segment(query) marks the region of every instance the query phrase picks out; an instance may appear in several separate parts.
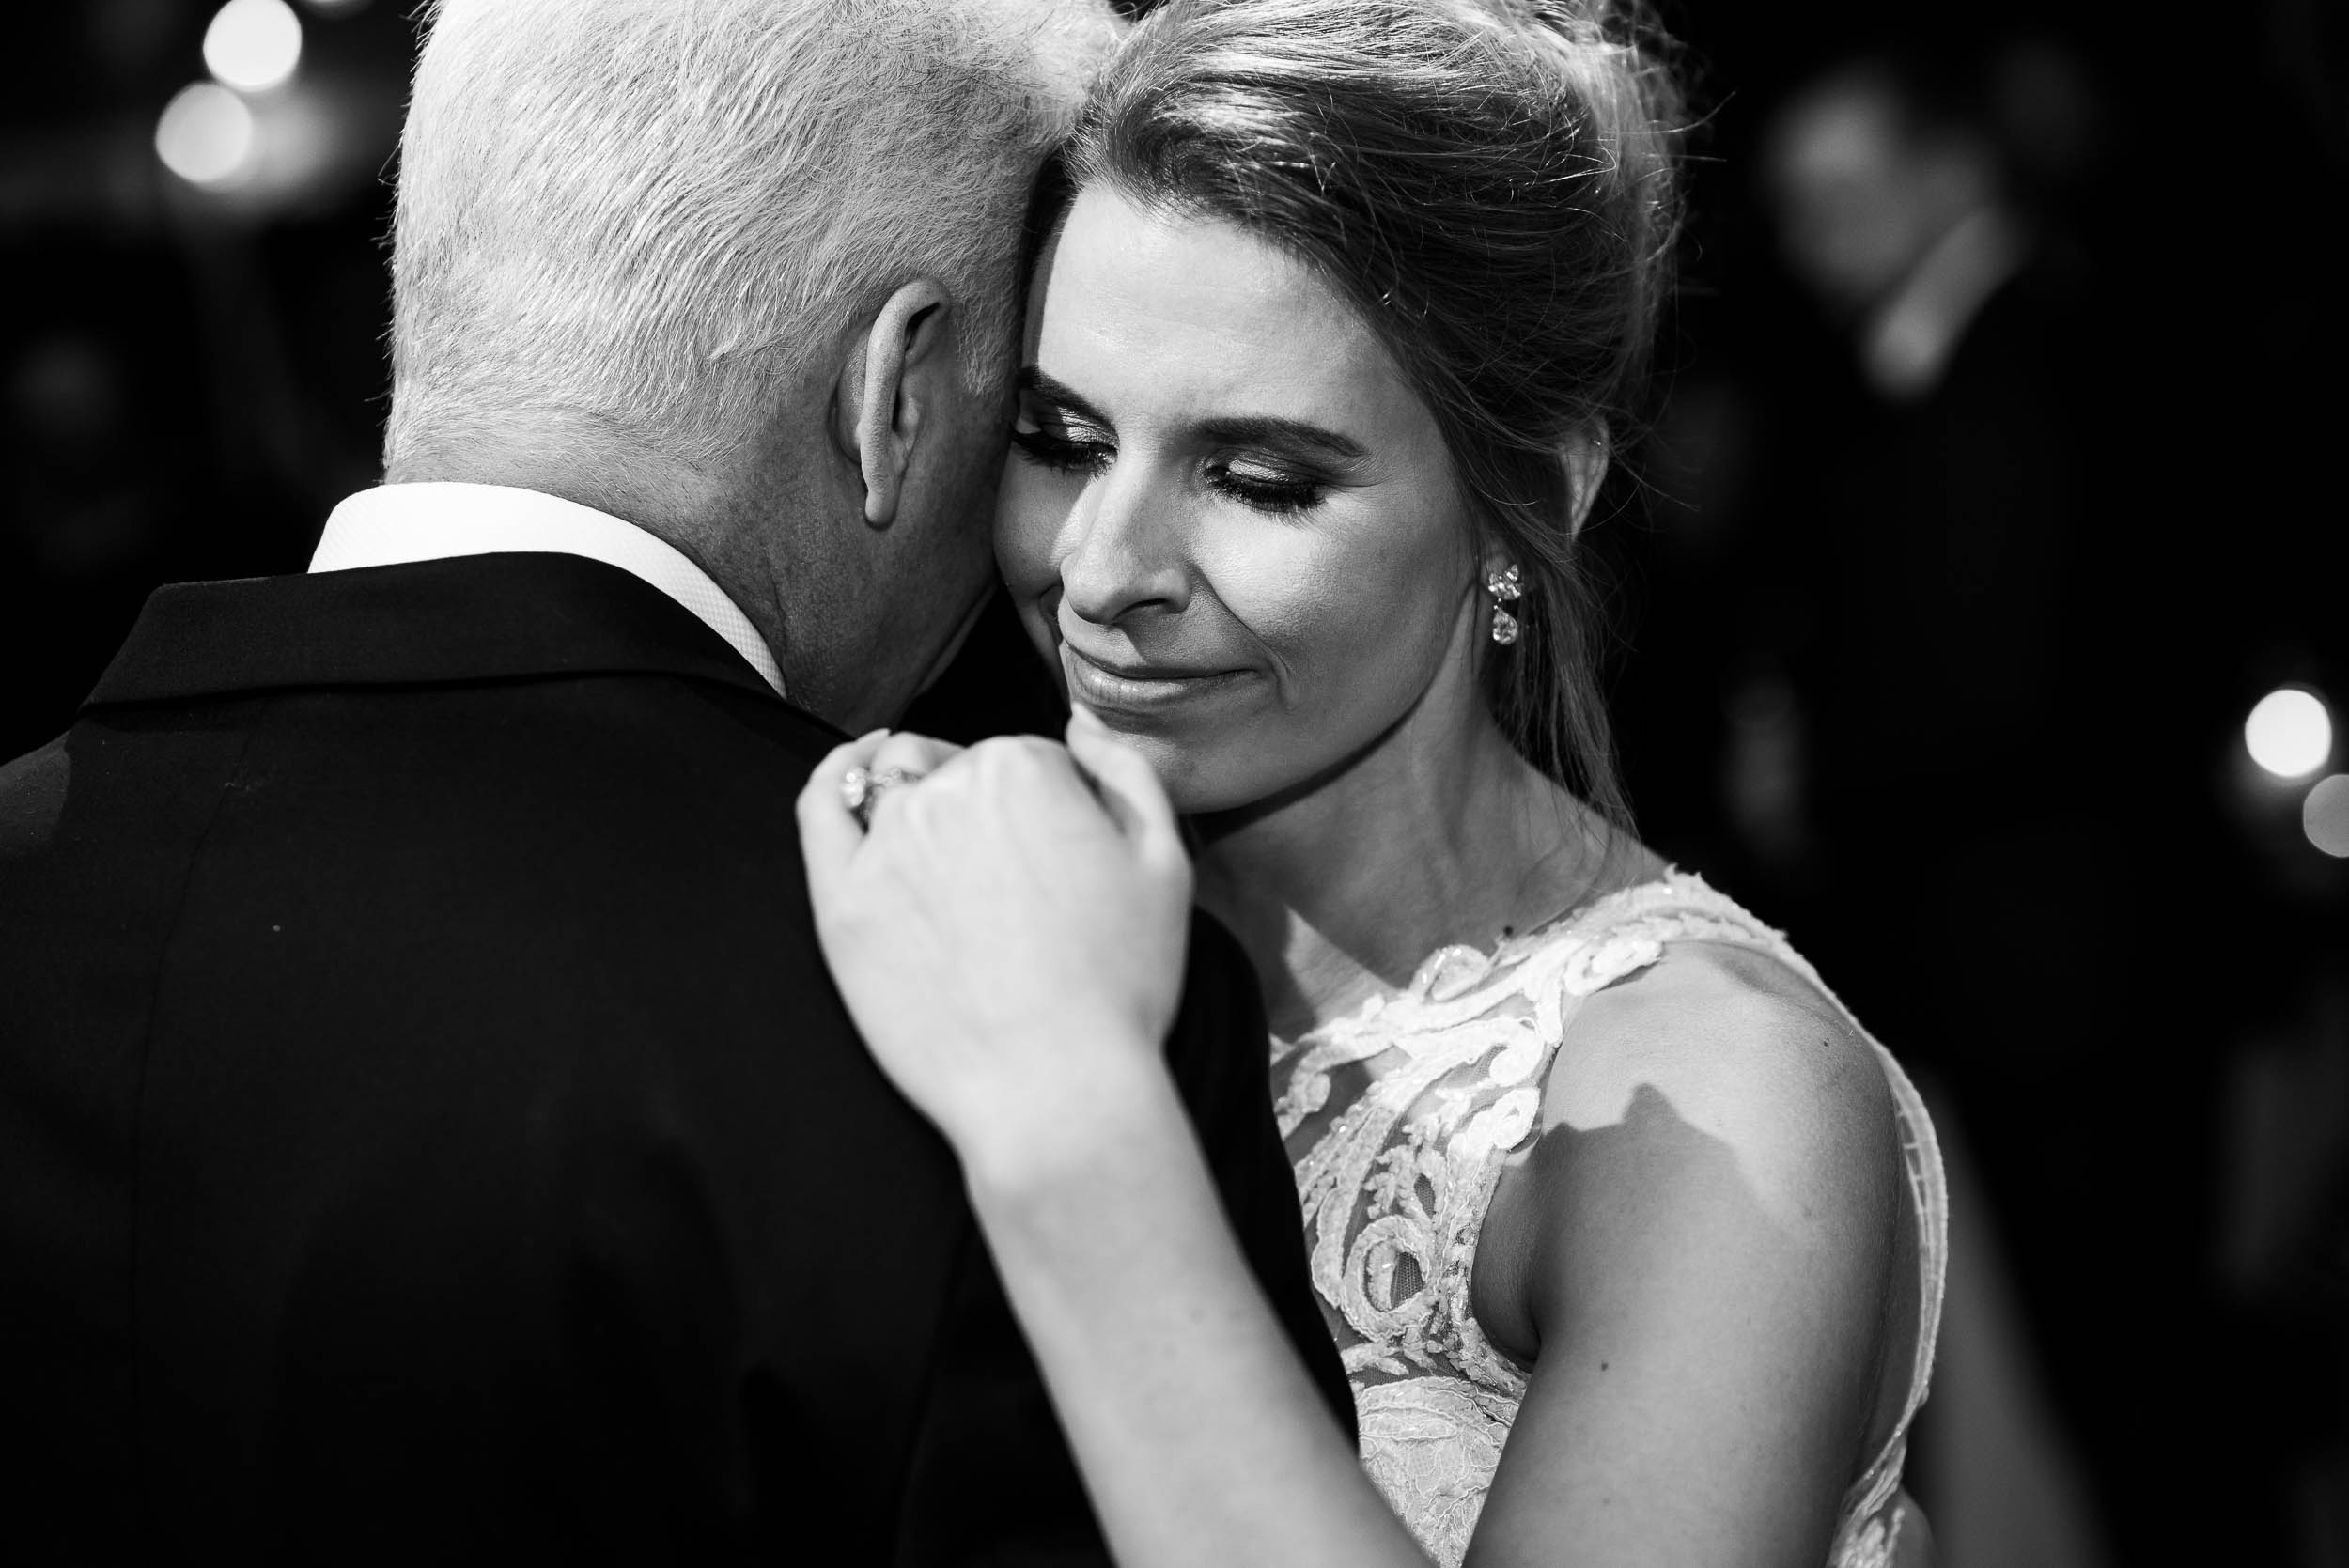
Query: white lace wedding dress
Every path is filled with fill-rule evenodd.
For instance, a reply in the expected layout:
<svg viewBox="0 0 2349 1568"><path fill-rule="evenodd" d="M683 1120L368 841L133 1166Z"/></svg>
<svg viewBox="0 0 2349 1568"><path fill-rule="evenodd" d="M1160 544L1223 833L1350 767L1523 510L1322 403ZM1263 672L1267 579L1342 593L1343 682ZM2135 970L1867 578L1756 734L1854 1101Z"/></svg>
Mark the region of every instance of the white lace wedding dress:
<svg viewBox="0 0 2349 1568"><path fill-rule="evenodd" d="M1676 872L1605 898L1490 953L1450 947L1429 956L1406 992L1379 998L1293 1042L1273 1040L1272 1086L1303 1205L1314 1281L1355 1389L1363 1466L1425 1548L1446 1568L1460 1563L1527 1381L1524 1371L1487 1342L1471 1312L1470 1283L1478 1235L1504 1160L1536 1135L1548 1069L1583 999L1658 959L1672 940L1726 941L1774 956L1815 986L1816 972L1777 934L1692 875ZM1918 1235L1921 1316L1900 1423L1843 1498L1830 1568L1881 1568L1891 1561L1899 1531L1898 1492L1909 1424L1925 1395L1939 1312L1946 1255L1946 1198L1937 1147L1923 1105L1896 1062L1875 1046L1895 1099Z"/></svg>

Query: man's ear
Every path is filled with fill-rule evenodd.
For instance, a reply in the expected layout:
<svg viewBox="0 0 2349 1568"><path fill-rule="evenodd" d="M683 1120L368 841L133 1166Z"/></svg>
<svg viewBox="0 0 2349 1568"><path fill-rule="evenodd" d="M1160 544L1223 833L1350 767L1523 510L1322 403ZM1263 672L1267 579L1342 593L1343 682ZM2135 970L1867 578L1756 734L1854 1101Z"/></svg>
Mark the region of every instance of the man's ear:
<svg viewBox="0 0 2349 1568"><path fill-rule="evenodd" d="M865 334L852 344L841 368L834 399L834 443L858 464L865 490L864 519L875 527L887 527L896 516L916 442L926 423L936 414L940 374L958 375L950 322L951 296L932 279L917 278L893 292Z"/></svg>
<svg viewBox="0 0 2349 1568"><path fill-rule="evenodd" d="M1610 435L1604 421L1595 420L1579 428L1560 443L1559 456L1565 475L1571 532L1579 534L1586 521L1610 464Z"/></svg>

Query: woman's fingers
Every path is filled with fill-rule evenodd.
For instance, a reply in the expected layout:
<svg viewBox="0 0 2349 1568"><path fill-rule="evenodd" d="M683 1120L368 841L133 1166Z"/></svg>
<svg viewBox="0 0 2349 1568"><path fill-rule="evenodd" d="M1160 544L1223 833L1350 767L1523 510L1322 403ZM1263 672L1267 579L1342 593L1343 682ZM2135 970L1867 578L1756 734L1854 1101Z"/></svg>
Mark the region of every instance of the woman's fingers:
<svg viewBox="0 0 2349 1568"><path fill-rule="evenodd" d="M1088 708L1073 706L1066 733L1068 751L1080 768L1093 783L1106 810L1147 862L1162 866L1185 862L1181 835L1171 804L1154 768L1141 753L1119 739Z"/></svg>
<svg viewBox="0 0 2349 1568"><path fill-rule="evenodd" d="M962 752L963 747L911 732L889 733L867 765L873 772L894 768L917 779L935 771Z"/></svg>
<svg viewBox="0 0 2349 1568"><path fill-rule="evenodd" d="M962 747L908 731L890 734L864 766L874 781L865 820L867 830L878 823L892 796L898 795L942 767L963 751Z"/></svg>
<svg viewBox="0 0 2349 1568"><path fill-rule="evenodd" d="M803 836L834 846L834 858L843 863L865 836L868 825L890 794L900 792L952 761L965 748L914 733L875 730L829 753L798 797L797 809ZM862 769L867 776L867 802L862 822L848 807L842 784L850 769Z"/></svg>
<svg viewBox="0 0 2349 1568"><path fill-rule="evenodd" d="M852 768L868 769L891 734L885 730L877 730L833 749L818 763L796 800L795 810L811 888L819 904L833 888L864 837L864 830L844 803L841 782Z"/></svg>
<svg viewBox="0 0 2349 1568"><path fill-rule="evenodd" d="M958 753L917 737L869 737L829 754L797 802L818 938L850 1015L889 1079L939 1126L964 1157L992 1170L1075 1120L1071 1108L1131 1076L1135 1054L1150 1064L1179 1003L1190 878L1161 795L1145 764L1105 736L1087 736L1095 777L1066 748L1037 737L998 737ZM854 767L882 780L892 768L925 776L881 787L868 833L840 800L840 775Z"/></svg>

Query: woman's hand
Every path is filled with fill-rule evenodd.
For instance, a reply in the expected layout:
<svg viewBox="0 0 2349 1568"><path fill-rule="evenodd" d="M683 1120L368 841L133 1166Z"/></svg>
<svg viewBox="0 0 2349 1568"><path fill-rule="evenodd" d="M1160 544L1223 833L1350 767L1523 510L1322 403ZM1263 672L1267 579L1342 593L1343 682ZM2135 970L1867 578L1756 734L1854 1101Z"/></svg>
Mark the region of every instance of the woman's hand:
<svg viewBox="0 0 2349 1568"><path fill-rule="evenodd" d="M1109 1129L1123 1094L1164 1069L1159 1053L1179 1001L1192 877L1171 808L1149 766L1081 708L1068 725L1068 749L1033 738L992 739L959 753L915 737L871 735L830 753L799 797L798 812L819 941L854 1019L884 1072L954 1142L966 1166L1003 1179L1059 1164L1089 1135ZM842 776L857 767L935 770L880 792L865 829L842 802Z"/></svg>
<svg viewBox="0 0 2349 1568"><path fill-rule="evenodd" d="M880 794L866 831L842 803L839 784L849 768L919 768L907 737L868 737L828 756L797 804L820 942L855 1020L884 1071L955 1144L992 1256L1074 1448L1118 1561L1139 1568L1424 1564L1362 1471L1248 1271L1159 1051L1179 997L1192 878L1171 810L1148 765L1081 709L1068 725L1068 749L1032 739L989 740Z"/></svg>

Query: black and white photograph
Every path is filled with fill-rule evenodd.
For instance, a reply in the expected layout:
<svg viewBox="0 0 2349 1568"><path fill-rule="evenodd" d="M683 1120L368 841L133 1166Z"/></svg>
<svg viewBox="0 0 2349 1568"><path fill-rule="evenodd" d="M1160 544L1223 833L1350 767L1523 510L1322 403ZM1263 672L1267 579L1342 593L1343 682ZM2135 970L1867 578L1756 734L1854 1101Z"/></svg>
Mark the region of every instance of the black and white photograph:
<svg viewBox="0 0 2349 1568"><path fill-rule="evenodd" d="M766 1563L864 1568L2349 1568L2349 509L2337 491L2349 409L2349 13L2326 0L1769 8L1719 0L23 0L0 106L0 1556L12 1563Z"/></svg>

